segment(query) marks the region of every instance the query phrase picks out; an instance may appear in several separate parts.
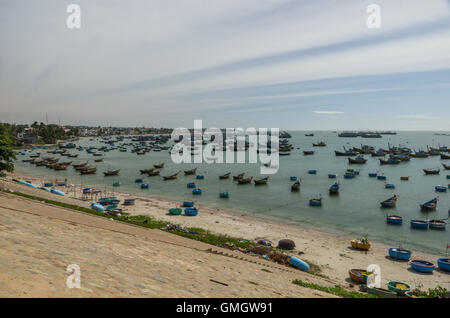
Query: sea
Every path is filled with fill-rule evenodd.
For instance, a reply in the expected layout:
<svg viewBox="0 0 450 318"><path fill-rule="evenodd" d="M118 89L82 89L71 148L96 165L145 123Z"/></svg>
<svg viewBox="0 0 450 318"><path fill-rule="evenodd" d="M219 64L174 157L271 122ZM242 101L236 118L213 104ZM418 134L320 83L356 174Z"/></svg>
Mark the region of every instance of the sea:
<svg viewBox="0 0 450 318"><path fill-rule="evenodd" d="M108 192L118 191L143 196L158 197L181 202L187 200L236 213L308 227L335 234L342 234L357 237L367 235L370 240L422 251L443 254L450 239L450 229L440 230L419 230L410 227L410 219L448 219L450 206L450 190L445 193L435 192L435 185L448 186L450 170L445 170L441 163L450 164L450 160L441 160L439 156L431 156L427 158L415 158L397 165L380 165L379 158L366 155L367 163L362 165L349 164L347 157L335 157L335 150L341 151L345 148L358 147L365 145L386 149L390 146L404 146L417 150L428 147L450 146L450 135L419 131L401 131L394 135L385 135L381 138L343 137L332 131L288 131L291 135L289 142L294 148L289 156L280 156L278 173L270 175L267 185L257 186L253 184L239 185L232 179L219 180L218 176L230 172L234 175L244 172L246 177L252 176L256 179L264 177L260 173L261 163L174 164L168 150L157 152L151 151L144 155L132 154L129 146L127 152L115 150L104 153L104 162L95 164L92 154L71 148L70 153L79 153L79 158L62 157L61 161L88 162L99 169L95 175L80 175L71 167L64 171L55 171L21 162L28 155L19 155L15 164L16 172L51 180L66 180L70 183L93 186ZM159 176L149 177L140 174L140 169L150 168L160 162L166 163ZM164 181L162 177L196 167L198 175L203 175L204 179L198 180L195 175L186 175L182 172L176 180ZM76 142L77 146L88 147L100 147L105 145L100 138L84 138ZM438 196L439 200L436 211L422 212L419 205ZM386 224L386 214L400 214L404 218L402 226ZM390 209L380 208L380 202L394 195L398 196L397 207ZM291 175L301 179L301 191L291 192ZM328 190L337 180L340 184L340 195L330 196ZM202 195L192 195L192 189L186 187L188 182L195 182L202 191ZM353 179L342 178L348 168L358 170L360 174ZM424 175L424 168L441 168L440 175ZM322 205L317 207L309 206L309 199L322 196ZM118 176L104 177L102 171L121 169ZM142 177L151 187L143 190L135 180ZM385 174L387 181L369 177L369 173ZM46 153L44 149L34 150L41 153L41 157L60 156ZM229 199L220 198L219 193L229 191ZM319 141L325 142L327 147L312 147ZM314 155L304 155L303 150L315 150ZM385 183L395 184L395 189L385 189ZM338 179L329 179L327 174L338 174ZM401 181L400 176L410 176L409 181ZM120 187L113 187L113 182L121 182ZM307 172L312 169L318 171L314 175Z"/></svg>

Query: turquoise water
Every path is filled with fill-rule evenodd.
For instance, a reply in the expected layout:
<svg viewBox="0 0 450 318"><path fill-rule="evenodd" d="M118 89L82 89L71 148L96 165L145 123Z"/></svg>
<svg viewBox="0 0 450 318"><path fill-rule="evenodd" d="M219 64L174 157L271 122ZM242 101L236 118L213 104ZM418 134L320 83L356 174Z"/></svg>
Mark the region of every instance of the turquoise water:
<svg viewBox="0 0 450 318"><path fill-rule="evenodd" d="M346 157L336 157L333 151L364 144L388 149L388 142L397 146L401 144L417 150L432 146L450 146L450 136L437 136L430 132L400 132L396 135L385 135L380 139L340 138L333 132L314 132L315 137L304 137L305 132L292 132L290 142L295 147L290 156L281 156L278 174L271 175L267 186L238 185L231 179L219 181L218 176L231 171L233 176L242 172L259 179L260 164L187 164L177 165L171 162L169 151L152 152L139 156L130 152L123 153L116 150L106 153L104 163L94 163L95 156L72 148L71 153L80 153L79 159L63 157L62 161L84 162L87 158L91 164L98 167L97 175L80 176L70 167L65 171L55 171L21 162L24 156L19 156L15 169L20 173L43 177L50 180L67 178L71 183L91 185L112 191L113 181L121 181L121 186L115 190L141 195L156 196L178 200L190 200L228 210L259 217L273 219L316 228L330 232L357 235L367 234L373 240L442 254L450 237L449 230L416 230L409 227L409 219L447 218L450 206L449 193L436 193L433 188L437 185L447 185L450 181L446 177L450 172L443 170L439 156L422 159L415 158L397 165L380 165L378 158L366 156L369 160L365 165L349 165ZM193 176L184 176L182 172L177 180L163 182L162 177L144 177L144 183L150 183L150 190L141 190L135 179L140 176L139 169L149 168L163 160L166 164L160 175L169 175L178 171L198 167L197 173L205 175L205 180L198 180ZM436 212L421 212L419 205L437 196L441 197ZM328 196L328 189L336 181L327 177L329 173L338 173L341 187L339 196ZM381 209L379 203L394 194L399 196L397 207L389 210ZM387 213L401 215L405 218L402 226L387 225L384 218ZM369 172L383 172L387 177L387 182L395 184L395 190L385 189L385 182L367 176ZM290 192L290 175L302 178L301 192ZM202 195L195 197L185 185L189 182L195 182L203 191ZM348 167L361 171L360 175L352 179L344 179L343 174ZM321 194L323 198L322 207L309 207L308 200ZM121 169L119 177L104 177L102 172L110 169ZM441 168L440 175L424 175L422 168ZM91 145L100 146L99 142L86 139L76 143L83 146ZM322 140L328 143L326 147L312 147L312 143ZM219 192L229 191L230 199L219 199ZM303 150L316 150L313 156L303 156ZM317 169L317 175L310 175L306 172L311 169ZM410 181L400 181L400 176L410 176ZM41 150L41 156L59 156L48 154Z"/></svg>

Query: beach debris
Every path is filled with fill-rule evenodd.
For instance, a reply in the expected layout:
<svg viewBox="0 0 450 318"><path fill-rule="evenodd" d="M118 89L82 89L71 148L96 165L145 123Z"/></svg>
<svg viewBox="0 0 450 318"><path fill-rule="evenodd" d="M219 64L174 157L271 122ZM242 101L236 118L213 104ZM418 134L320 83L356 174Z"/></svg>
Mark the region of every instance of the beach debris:
<svg viewBox="0 0 450 318"><path fill-rule="evenodd" d="M285 250L293 250L295 247L295 242L289 239L283 239L278 242L278 248Z"/></svg>
<svg viewBox="0 0 450 318"><path fill-rule="evenodd" d="M198 232L192 231L187 228L181 226L176 224L169 224L166 226L166 230L171 231L175 231L187 233L192 234L198 234Z"/></svg>

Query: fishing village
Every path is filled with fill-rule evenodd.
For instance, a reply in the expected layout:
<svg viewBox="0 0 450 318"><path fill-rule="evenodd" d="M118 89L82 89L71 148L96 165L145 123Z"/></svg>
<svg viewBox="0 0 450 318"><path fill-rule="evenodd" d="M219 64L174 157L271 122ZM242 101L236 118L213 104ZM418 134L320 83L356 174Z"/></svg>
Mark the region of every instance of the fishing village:
<svg viewBox="0 0 450 318"><path fill-rule="evenodd" d="M141 225L155 221L162 230L202 241L203 234L196 229L201 228L221 236L219 248L250 256L259 262L284 266L290 271L299 271L335 281L340 285L356 292L379 297L418 297L418 289L449 288L448 232L447 227L450 211L445 205L447 215L435 214L440 201L450 187L450 166L445 163L450 157L450 150L445 146L427 146L424 150L388 144L384 149L367 145L351 146L347 143L342 150L330 150L325 137L317 141L313 140L314 133L305 134L291 133L309 142L310 147L300 149L289 132L281 132L279 145L259 144L258 151L279 152L281 166L284 156L296 156L301 167L302 158L315 157L317 149L326 152L328 157L341 161L341 170L323 172L317 169L306 169L297 175L293 173L283 182L286 193L299 196L312 185L305 181L310 175L328 180L328 189L314 190L319 194L288 205L279 204L285 209L320 211L324 204L324 197L337 198L346 190L345 182L362 178L373 179L387 198L375 204L379 210L378 223L394 228L408 227L411 232L434 231L439 238L443 254L427 255L424 248L407 248L408 240L392 246L374 242L363 230L352 238L342 233L332 237L333 244L329 244L329 234L322 233L323 229L301 227L301 222L283 222L279 219L259 219L256 214L237 214L239 203L231 209L210 204L196 199L208 194L210 183L217 184L219 191L213 194L218 202L233 202L234 196L252 184L257 188L264 186L270 188L277 176L256 176L244 169L224 171L222 166L215 174L214 162L206 172L201 165L190 164L172 165L170 156L179 140L172 141L169 134L135 135L124 135L104 137L86 137L44 146L35 145L25 146L17 150L16 171L2 179L1 186L4 192L20 192L27 196L48 198L53 202L70 202L92 213L123 222ZM412 218L397 208L403 197L394 193L397 187L413 182L416 177L402 174L396 181L382 171L386 165L401 170L402 165L432 157L435 166L424 165L418 174L435 178L436 186L428 191L430 200L416 203L421 218ZM186 193L179 202L151 193L160 184L164 184L166 191ZM127 177L123 178L124 166L108 159L119 153L129 168L136 158L144 158L145 165L126 170ZM236 140L227 140L221 147L224 152L249 152L249 141L239 148ZM384 287L367 287L367 281L380 274L369 268L370 263L380 266ZM197 143L192 139L186 151L200 152L200 146L214 142L204 139ZM363 174L361 169L371 161L375 164L376 169ZM319 240L307 236L320 230ZM340 252L332 256L328 255L333 246ZM94 178L91 185L86 177ZM357 262L361 268L352 268ZM30 167L35 173L28 174ZM99 186L98 177L104 186ZM130 185L136 190L130 192ZM348 262L346 269L341 266Z"/></svg>

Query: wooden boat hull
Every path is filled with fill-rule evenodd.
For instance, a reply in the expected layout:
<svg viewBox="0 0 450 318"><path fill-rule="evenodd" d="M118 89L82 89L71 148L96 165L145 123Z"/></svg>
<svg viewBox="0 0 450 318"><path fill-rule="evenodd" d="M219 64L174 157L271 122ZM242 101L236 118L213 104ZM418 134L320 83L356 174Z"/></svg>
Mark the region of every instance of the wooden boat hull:
<svg viewBox="0 0 450 318"><path fill-rule="evenodd" d="M366 243L364 243L358 240L351 240L350 242L352 247L356 249L365 250L369 250L371 246L371 244L370 242Z"/></svg>
<svg viewBox="0 0 450 318"><path fill-rule="evenodd" d="M354 282L365 284L367 280L367 275L363 275L365 274L369 274L363 269L352 269L350 270L349 271L349 276Z"/></svg>

